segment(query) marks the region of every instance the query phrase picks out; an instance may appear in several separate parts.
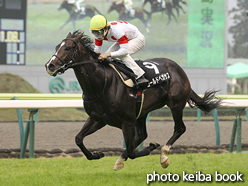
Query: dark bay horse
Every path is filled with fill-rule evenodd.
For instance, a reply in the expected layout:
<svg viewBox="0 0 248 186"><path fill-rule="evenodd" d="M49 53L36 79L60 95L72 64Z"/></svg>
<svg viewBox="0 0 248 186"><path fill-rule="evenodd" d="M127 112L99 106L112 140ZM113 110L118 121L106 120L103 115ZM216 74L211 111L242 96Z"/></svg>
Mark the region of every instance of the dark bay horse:
<svg viewBox="0 0 248 186"><path fill-rule="evenodd" d="M59 28L62 29L69 23L72 22L73 24L73 30L75 30L75 21L83 19L86 17L93 17L96 13L101 14L94 6L88 5L85 6L85 14L81 14L80 12L76 12L75 10L75 6L73 4L69 4L66 0L64 1L63 1L58 9L59 10L65 9L69 14L69 16L68 20Z"/></svg>
<svg viewBox="0 0 248 186"><path fill-rule="evenodd" d="M177 19L172 10L174 6L173 7L173 3L169 2L166 2L166 6L164 7L163 8L162 3L158 3L158 1L156 0L144 0L143 5L143 10L145 10L144 7L146 4L146 3L150 3L151 9L149 14L148 15L150 16L149 19L151 19L151 17L152 14L158 12L166 13L168 16L168 20L167 25L169 25L171 21L171 16L175 19L176 23L178 23ZM175 0L177 1L179 0Z"/></svg>
<svg viewBox="0 0 248 186"><path fill-rule="evenodd" d="M121 3L117 4L116 2L112 2L112 4L108 10L108 14L109 13L115 10L116 11L118 12L119 16L118 20L128 21L136 18L142 21L145 26L147 33L151 32L149 30L150 24L148 22L150 16L148 15L147 14L147 18L145 18L145 14L144 13L148 14L150 13L146 11L139 7L135 7L133 8L135 11L134 17L130 16L129 12L127 12L125 11L125 7L123 3Z"/></svg>
<svg viewBox="0 0 248 186"><path fill-rule="evenodd" d="M148 155L160 145L156 143L152 143L142 151L136 152L136 147L147 138L146 123L147 114L153 110L161 108L166 105L170 108L175 125L173 135L161 149L161 154L160 163L164 169L169 165L169 161L167 155L174 142L187 130L182 119L183 115L183 110L187 102L192 107L196 106L206 113L221 105L221 99L214 99L216 91L206 91L202 98L197 95L191 88L189 80L182 68L178 64L171 60L166 58L156 58L144 60L155 62L167 69L171 77L170 81L148 88L144 93L144 103L139 118L136 118L136 98L137 89L125 86L118 75L110 66L98 61L98 55L93 50L91 39L79 31L73 33L69 33L66 38L61 43L56 46L56 52L45 65L47 73L54 76L60 73L64 73L68 68L72 68L83 91L84 106L85 110L89 116L82 129L75 138L76 143L85 155L88 160L100 159L105 155L100 152L91 153L85 146L83 142L84 138L102 128L107 124L118 128L122 130L126 145L126 149L115 163L115 171L124 167L124 161L130 158L132 159Z"/></svg>

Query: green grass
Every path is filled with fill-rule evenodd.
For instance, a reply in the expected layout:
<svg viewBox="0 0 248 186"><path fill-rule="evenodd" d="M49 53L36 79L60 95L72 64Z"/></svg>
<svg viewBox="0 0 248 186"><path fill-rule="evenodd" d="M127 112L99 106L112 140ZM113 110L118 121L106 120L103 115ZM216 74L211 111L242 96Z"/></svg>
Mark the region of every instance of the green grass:
<svg viewBox="0 0 248 186"><path fill-rule="evenodd" d="M159 162L159 155L154 155L126 161L123 169L115 172L113 169L114 164L118 157L105 157L99 160L93 161L89 161L85 158L65 158L43 159L14 159L0 160L0 183L4 186L20 186L24 185L37 186L43 185L50 186L70 185L105 186L117 186L121 185L126 186L139 185L146 185L147 174L153 174L154 170L158 174L177 174L181 177L179 182L152 182L151 185L161 185L165 184L176 185L232 185L231 182L215 182L214 177L215 171L221 174L236 174L238 170L243 175L242 178L245 182L239 182L233 183L235 185L246 185L246 181L248 173L247 164L247 154L243 153L237 154L196 154L174 155L168 155L171 163L167 169L162 169ZM212 174L212 182L190 182L182 181L183 171L186 171L187 174L194 174L199 171L204 174Z"/></svg>
<svg viewBox="0 0 248 186"><path fill-rule="evenodd" d="M26 55L27 65L44 65L53 54L55 50L55 46L61 42L66 37L69 32L73 32L71 22L61 30L58 29L64 24L64 22L68 19L69 15L65 10L58 11L59 3L44 3L34 4L28 3L27 26L27 46ZM132 57L136 58L145 59L156 57L166 57L174 60L182 66L186 66L187 30L187 14L181 13L179 17L177 17L179 23L178 26L172 18L171 25L166 25L168 19L166 15L160 12L152 14L152 20L149 21L152 27L150 29L150 34L146 33L145 25L138 19L129 20L129 22L137 26L141 32L146 36L146 46L139 52ZM118 20L118 14L115 10L107 15L107 11L111 4L111 2L88 2L84 4L89 4L94 6L111 21ZM76 22L76 29L81 29L89 36L89 27L90 17L85 18ZM113 43L104 42L103 53ZM141 7L142 3L141 1L134 1L133 7ZM148 3L145 7L149 12L150 10ZM187 6L182 5L186 11L187 11ZM175 9L173 13L176 13Z"/></svg>

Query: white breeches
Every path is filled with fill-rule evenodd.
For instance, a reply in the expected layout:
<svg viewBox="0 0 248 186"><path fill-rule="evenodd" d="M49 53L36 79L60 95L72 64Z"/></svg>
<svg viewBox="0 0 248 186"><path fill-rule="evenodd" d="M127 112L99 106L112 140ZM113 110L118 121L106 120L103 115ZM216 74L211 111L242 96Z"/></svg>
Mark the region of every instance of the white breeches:
<svg viewBox="0 0 248 186"><path fill-rule="evenodd" d="M128 48L129 54L124 56L120 56L117 58L120 58L126 66L133 70L133 72L137 75L137 79L139 78L145 73L132 58L131 55L138 52L140 50L144 47L145 43L145 36L144 38L143 34L139 33L136 38L133 39L128 41ZM106 52L106 53L111 52L117 51L120 48L119 43L116 42L111 46L110 47Z"/></svg>

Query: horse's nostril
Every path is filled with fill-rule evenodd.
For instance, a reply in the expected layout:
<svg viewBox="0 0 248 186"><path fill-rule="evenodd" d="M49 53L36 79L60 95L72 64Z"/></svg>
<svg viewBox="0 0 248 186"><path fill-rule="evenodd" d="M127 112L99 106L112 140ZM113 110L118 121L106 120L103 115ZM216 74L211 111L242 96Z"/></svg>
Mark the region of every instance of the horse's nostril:
<svg viewBox="0 0 248 186"><path fill-rule="evenodd" d="M53 64L49 64L48 68L50 71L54 71L55 67Z"/></svg>

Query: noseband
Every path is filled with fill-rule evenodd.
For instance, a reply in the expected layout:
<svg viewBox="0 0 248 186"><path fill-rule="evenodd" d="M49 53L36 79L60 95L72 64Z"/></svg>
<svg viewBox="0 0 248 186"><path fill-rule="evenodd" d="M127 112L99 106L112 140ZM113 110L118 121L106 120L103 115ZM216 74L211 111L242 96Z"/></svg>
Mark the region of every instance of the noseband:
<svg viewBox="0 0 248 186"><path fill-rule="evenodd" d="M69 68L69 64L74 63L75 63L75 59L74 59L77 53L79 47L77 41L76 43L73 39L69 38L64 39L62 42L68 40L70 40L74 42L76 50L75 48L75 50L72 56L68 62L67 60L67 62L62 59L62 58L55 54L51 57L53 57L54 56L59 59L62 63L63 65L54 72L54 73L58 72L63 73Z"/></svg>

